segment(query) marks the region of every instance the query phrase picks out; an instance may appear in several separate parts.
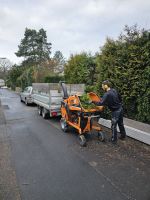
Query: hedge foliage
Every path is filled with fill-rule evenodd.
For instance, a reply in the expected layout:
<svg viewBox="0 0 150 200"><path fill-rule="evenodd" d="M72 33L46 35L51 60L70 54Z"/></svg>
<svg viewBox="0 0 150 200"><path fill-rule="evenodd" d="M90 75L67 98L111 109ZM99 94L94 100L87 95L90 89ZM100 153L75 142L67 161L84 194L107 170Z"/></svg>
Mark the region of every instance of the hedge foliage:
<svg viewBox="0 0 150 200"><path fill-rule="evenodd" d="M48 75L50 76L46 76L44 80L45 83L59 83L59 81L64 81L64 76L52 75Z"/></svg>
<svg viewBox="0 0 150 200"><path fill-rule="evenodd" d="M65 80L69 83L85 83L87 85L93 85L95 79L95 75L96 65L95 61L91 55L84 52L83 53L75 55L71 55L71 57L70 58L65 66Z"/></svg>
<svg viewBox="0 0 150 200"><path fill-rule="evenodd" d="M150 30L139 30L136 25L132 27L125 26L124 32L119 36L117 40L112 39L108 38L107 39L104 45L100 50L100 52L93 57L85 53L83 54L71 56L66 66L65 71L65 76L68 82L73 83L85 83L89 89L96 90L102 95L101 85L102 81L107 79L111 81L114 87L119 91L123 98L125 115L127 117L138 120L144 122L150 123Z"/></svg>

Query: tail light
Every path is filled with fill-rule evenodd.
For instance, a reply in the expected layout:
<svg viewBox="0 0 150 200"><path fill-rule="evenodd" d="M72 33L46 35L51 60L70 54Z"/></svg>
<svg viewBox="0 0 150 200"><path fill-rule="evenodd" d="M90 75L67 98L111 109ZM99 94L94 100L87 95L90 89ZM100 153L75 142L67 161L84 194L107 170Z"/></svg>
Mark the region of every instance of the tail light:
<svg viewBox="0 0 150 200"><path fill-rule="evenodd" d="M51 112L51 114L53 117L57 116L57 112Z"/></svg>

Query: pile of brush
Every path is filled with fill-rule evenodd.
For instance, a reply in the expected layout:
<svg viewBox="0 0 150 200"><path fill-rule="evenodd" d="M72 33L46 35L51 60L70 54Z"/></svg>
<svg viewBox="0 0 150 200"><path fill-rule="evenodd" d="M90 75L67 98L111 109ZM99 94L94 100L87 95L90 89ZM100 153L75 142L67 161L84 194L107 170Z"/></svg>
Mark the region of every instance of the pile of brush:
<svg viewBox="0 0 150 200"><path fill-rule="evenodd" d="M81 104L84 109L95 109L96 107L97 106L93 103L92 102L88 94L84 94L78 98L80 98L80 100Z"/></svg>

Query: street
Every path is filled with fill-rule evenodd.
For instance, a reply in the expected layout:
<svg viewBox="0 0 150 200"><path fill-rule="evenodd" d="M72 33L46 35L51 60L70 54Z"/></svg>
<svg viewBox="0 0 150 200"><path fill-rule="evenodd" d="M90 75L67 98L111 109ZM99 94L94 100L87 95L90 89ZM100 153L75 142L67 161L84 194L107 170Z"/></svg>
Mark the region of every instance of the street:
<svg viewBox="0 0 150 200"><path fill-rule="evenodd" d="M1 157L1 152L0 170L2 170L0 186L0 199L14 200L18 199L27 200L111 200L126 200L130 199L137 200L150 200L150 148L149 146L129 138L124 141L119 141L117 146L113 146L107 141L104 143L98 141L95 135L87 137L87 147L81 148L79 145L78 138L76 133L63 133L60 127L59 118L45 120L38 114L36 106L28 106L20 102L19 95L11 91L4 89L0 89L1 110L0 119L0 137L2 142L0 142L1 147L7 146L8 153ZM111 134L106 130L107 138ZM1 161L5 158L5 162ZM6 168L6 163L9 169Z"/></svg>

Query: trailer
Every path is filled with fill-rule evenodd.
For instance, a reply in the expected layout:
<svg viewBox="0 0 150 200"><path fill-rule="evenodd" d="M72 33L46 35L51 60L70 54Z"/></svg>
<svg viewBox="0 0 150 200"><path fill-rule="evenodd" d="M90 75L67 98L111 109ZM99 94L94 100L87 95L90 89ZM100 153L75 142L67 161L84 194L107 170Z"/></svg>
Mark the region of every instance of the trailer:
<svg viewBox="0 0 150 200"><path fill-rule="evenodd" d="M40 114L45 119L49 117L53 117L60 116L61 114L60 109L62 97L62 95L59 89L59 84L55 83L34 83L32 84L33 90L33 95L32 93L33 102L37 105L38 109L39 116Z"/></svg>
<svg viewBox="0 0 150 200"><path fill-rule="evenodd" d="M33 83L32 85L33 89L33 93L32 96L33 102L37 105L38 109L38 113L45 119L49 117L52 117L61 116L61 103L63 99L63 91L61 86L60 83ZM78 93L77 92L81 94L84 93L85 88L85 84L66 84L67 89L70 96L71 95Z"/></svg>

